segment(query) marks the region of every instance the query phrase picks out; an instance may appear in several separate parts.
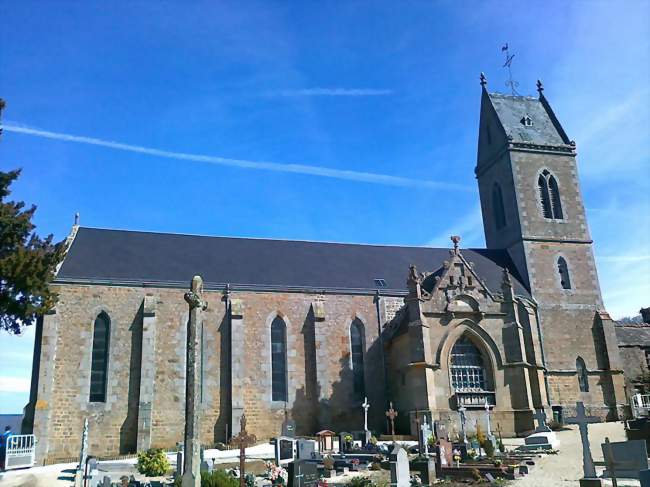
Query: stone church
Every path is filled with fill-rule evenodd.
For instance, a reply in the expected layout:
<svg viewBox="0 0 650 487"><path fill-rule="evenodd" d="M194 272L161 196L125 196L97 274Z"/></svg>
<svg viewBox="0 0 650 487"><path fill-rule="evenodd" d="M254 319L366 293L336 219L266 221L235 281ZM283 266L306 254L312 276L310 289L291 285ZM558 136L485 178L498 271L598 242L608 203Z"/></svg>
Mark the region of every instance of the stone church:
<svg viewBox="0 0 650 487"><path fill-rule="evenodd" d="M585 402L591 415L615 420L625 403L624 384L613 321L604 309L577 171L576 144L567 136L538 83L538 98L488 93L483 75L476 169L487 249L464 249L460 237L452 237L449 248L433 248L214 237L74 227L67 241L68 251L52 285L60 297L55 309L37 323L30 401L26 409L26 426L38 436L38 461L70 459L78 454L83 419L90 418L89 453L102 458L152 447L173 447L183 438L185 343L188 309L183 297L193 275L203 276L208 309L203 315L201 338L201 437L205 446L224 441L239 431L239 419L245 410L250 430L262 441L279 434L285 417L294 419L298 435L312 435L320 429L355 431L363 428L362 400L370 402L369 426L376 434L387 433L385 411L391 401L398 412L397 433L415 433L416 417L450 422L454 430L458 407L465 407L471 423L484 417L485 402L492 406L492 422L506 435L522 435L534 428L533 411L542 408L559 420L572 416L577 399Z"/></svg>

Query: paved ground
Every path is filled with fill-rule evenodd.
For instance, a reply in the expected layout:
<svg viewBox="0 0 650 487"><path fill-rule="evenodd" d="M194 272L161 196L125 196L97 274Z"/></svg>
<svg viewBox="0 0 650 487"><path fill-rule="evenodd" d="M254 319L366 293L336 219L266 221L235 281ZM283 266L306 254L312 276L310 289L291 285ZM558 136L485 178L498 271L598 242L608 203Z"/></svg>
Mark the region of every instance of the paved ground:
<svg viewBox="0 0 650 487"><path fill-rule="evenodd" d="M556 432L561 443L558 455L547 455L539 459L536 466L528 476L510 483L514 487L579 487L578 479L582 476L582 446L579 432L577 426L571 425L568 430ZM604 441L605 437L609 437L610 441L625 441L624 427L622 422L589 424L589 434L592 456L596 465L597 474L601 476L604 470L604 465L601 445ZM633 480L618 480L618 486L623 487L640 485L639 481ZM523 440L503 440L507 447L523 444ZM604 485L612 485L610 480L605 479Z"/></svg>

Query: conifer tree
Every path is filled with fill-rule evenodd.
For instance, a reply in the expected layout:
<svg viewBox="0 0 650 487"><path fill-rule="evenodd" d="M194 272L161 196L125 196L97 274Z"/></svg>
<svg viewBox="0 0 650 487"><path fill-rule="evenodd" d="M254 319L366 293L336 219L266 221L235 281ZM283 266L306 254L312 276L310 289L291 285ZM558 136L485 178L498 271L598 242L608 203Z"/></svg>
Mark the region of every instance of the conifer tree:
<svg viewBox="0 0 650 487"><path fill-rule="evenodd" d="M63 257L64 247L62 243L54 244L52 234L43 240L34 232L35 226L31 221L36 209L33 205L26 209L24 202L6 200L10 194L10 184L20 176L20 170L5 172L0 171L0 329L13 333L20 333L24 326L32 325L38 317L51 309L56 302L56 294L50 290L49 284L53 278L56 267ZM0 98L0 114L4 103Z"/></svg>

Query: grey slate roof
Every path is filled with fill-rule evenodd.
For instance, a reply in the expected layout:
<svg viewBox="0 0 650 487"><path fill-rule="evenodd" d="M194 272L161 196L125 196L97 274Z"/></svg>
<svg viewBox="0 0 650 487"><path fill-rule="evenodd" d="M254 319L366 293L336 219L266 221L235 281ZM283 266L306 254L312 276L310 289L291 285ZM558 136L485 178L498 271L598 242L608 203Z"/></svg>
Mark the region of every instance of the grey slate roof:
<svg viewBox="0 0 650 487"><path fill-rule="evenodd" d="M617 324L615 328L617 339L619 346L650 347L650 325L646 324L640 324L636 325L630 324L623 325Z"/></svg>
<svg viewBox="0 0 650 487"><path fill-rule="evenodd" d="M568 143L559 124L549 107L545 107L541 100L533 97L505 95L498 93L487 93L507 134L512 136L514 142L550 145L564 145ZM521 121L527 114L532 120L532 126L527 127Z"/></svg>
<svg viewBox="0 0 650 487"><path fill-rule="evenodd" d="M194 274L201 274L207 288L221 287L228 283L235 287L248 287L256 289L304 289L373 292L377 288L374 279L379 278L386 280L387 287L380 290L385 294L400 294L406 292L406 280L410 264L415 264L420 272L437 270L449 256L449 249L438 248L387 246L244 238L216 237L87 228L81 227L78 231L57 276L56 282L89 282L123 284L155 284L186 287ZM516 279L518 274L505 250L462 249L463 256L475 263L475 269L493 292L500 292L502 267L507 266L515 278L516 293L529 296L524 286Z"/></svg>

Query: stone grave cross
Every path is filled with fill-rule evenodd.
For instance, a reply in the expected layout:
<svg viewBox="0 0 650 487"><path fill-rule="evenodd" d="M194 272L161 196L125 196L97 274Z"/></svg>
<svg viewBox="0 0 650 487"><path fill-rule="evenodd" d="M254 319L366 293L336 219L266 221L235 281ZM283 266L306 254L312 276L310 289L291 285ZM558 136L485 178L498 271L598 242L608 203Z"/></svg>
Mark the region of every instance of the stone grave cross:
<svg viewBox="0 0 650 487"><path fill-rule="evenodd" d="M466 415L465 417L466 407L462 406L458 408L458 412L460 417L460 422L462 437L463 442L467 444L467 439L465 427L466 423Z"/></svg>
<svg viewBox="0 0 650 487"><path fill-rule="evenodd" d="M576 416L574 419L575 423L578 424L582 442L583 458L583 465L584 479L593 479L597 478L596 471L590 449L588 434L588 428L589 418L586 416L583 402L576 402Z"/></svg>
<svg viewBox="0 0 650 487"><path fill-rule="evenodd" d="M255 435L249 434L246 430L246 417L243 413L240 422L240 430L239 434L231 439L231 441L234 445L239 447L240 453L239 452L240 470L240 487L245 487L245 448L252 445L255 443L256 439Z"/></svg>
<svg viewBox="0 0 650 487"><path fill-rule="evenodd" d="M386 411L386 415L389 419L391 427L391 435L393 436L393 440L394 442L395 430L394 420L398 415L398 411L394 410L392 400L390 403L390 408Z"/></svg>
<svg viewBox="0 0 650 487"><path fill-rule="evenodd" d="M428 441L431 431L431 430L427 422L427 417L425 414L423 422L420 428L420 435L422 439L422 443L423 447L420 451L421 453L428 454Z"/></svg>
<svg viewBox="0 0 650 487"><path fill-rule="evenodd" d="M88 440L89 424L87 416L84 420L81 443L79 463L78 470L83 472L85 468L85 464L87 459L88 453Z"/></svg>
<svg viewBox="0 0 650 487"><path fill-rule="evenodd" d="M485 399L484 408L486 412L487 431L487 435L488 437L492 436L491 426L490 417L490 409L491 407L487 399Z"/></svg>
<svg viewBox="0 0 650 487"><path fill-rule="evenodd" d="M546 414L544 409L539 409L533 414L533 418L539 422L535 431L538 432L549 432L551 431L550 427L546 423Z"/></svg>
<svg viewBox="0 0 650 487"><path fill-rule="evenodd" d="M367 397L365 397L363 402L361 406L364 410L364 431L368 431L368 425L367 420L368 410L370 406L368 402Z"/></svg>
<svg viewBox="0 0 650 487"><path fill-rule="evenodd" d="M184 298L189 307L189 319L187 324L186 369L185 425L184 444L184 459L182 483L182 487L200 487L201 483L200 476L200 443L199 438L200 416L201 379L200 328L202 321L201 314L203 310L207 309L207 304L203 299L203 282L201 277L197 275L192 278L190 291L184 294Z"/></svg>

